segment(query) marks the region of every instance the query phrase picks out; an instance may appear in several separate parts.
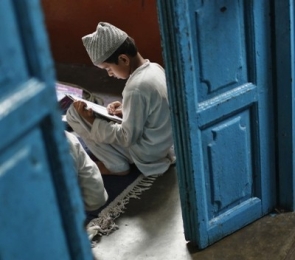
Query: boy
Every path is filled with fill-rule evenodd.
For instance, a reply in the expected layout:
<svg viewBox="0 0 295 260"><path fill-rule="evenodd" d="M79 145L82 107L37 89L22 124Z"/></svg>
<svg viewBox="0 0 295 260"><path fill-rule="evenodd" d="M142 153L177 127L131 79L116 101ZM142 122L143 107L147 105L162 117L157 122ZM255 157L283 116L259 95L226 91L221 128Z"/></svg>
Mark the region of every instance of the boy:
<svg viewBox="0 0 295 260"><path fill-rule="evenodd" d="M72 128L83 140L89 149L99 160L97 164L102 174L124 175L129 173L130 164L134 163L145 176L164 173L175 160L174 154L172 149L173 145L172 133L165 75L163 68L159 65L143 58L138 51L133 39L120 29L108 23L100 22L94 32L82 38L83 43L94 65L107 71L108 75L120 79L128 79L122 94L122 103L118 101L112 103L107 106L108 112L123 117L123 122L119 124L95 117L94 113L90 110L86 110L86 104L79 101L74 102L67 111L67 121Z"/></svg>

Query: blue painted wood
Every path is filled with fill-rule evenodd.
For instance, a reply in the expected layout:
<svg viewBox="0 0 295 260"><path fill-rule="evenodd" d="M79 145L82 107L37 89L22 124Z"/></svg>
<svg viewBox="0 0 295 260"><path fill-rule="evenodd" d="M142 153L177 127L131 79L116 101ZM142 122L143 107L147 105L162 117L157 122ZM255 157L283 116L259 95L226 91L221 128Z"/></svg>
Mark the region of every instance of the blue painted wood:
<svg viewBox="0 0 295 260"><path fill-rule="evenodd" d="M283 208L294 211L295 209L295 180L294 176L295 170L295 142L294 138L295 114L294 100L295 96L294 89L295 91L295 66L294 62L295 58L295 22L294 18L295 12L295 8L294 1L288 0L283 0L281 1L275 1L275 32L277 36L276 39L276 59L277 63L276 74L277 91L278 117L277 119L278 123L278 146L279 198L278 205Z"/></svg>
<svg viewBox="0 0 295 260"><path fill-rule="evenodd" d="M271 211L275 205L276 194L275 189L274 130L272 81L271 68L271 52L270 3L265 1L195 1L157 1L164 57L174 134L182 211L186 239L196 243L201 249L209 245Z"/></svg>
<svg viewBox="0 0 295 260"><path fill-rule="evenodd" d="M36 0L5 0L0 2L0 14L1 18L0 29L1 40L0 45L0 131L1 135L0 150L0 202L1 206L0 217L0 259L92 259L91 248L83 224L85 216L76 174L71 166L73 162L69 154L69 148L64 133L64 128L56 99L54 67L50 54L40 3Z"/></svg>
<svg viewBox="0 0 295 260"><path fill-rule="evenodd" d="M18 84L25 81L28 77L28 73L25 59L23 55L23 51L21 41L13 7L12 2L7 0L1 2L0 15L3 22L0 23L1 41L0 56L1 60L0 67L0 74L1 94L3 96L11 90L11 86ZM12 34L15 37L11 37Z"/></svg>
<svg viewBox="0 0 295 260"><path fill-rule="evenodd" d="M63 229L62 220L60 214L59 205L51 178L49 165L47 161L46 150L42 141L42 134L39 128L35 128L23 136L19 141L5 149L1 154L0 165L0 203L2 206L0 217L0 227L1 231L0 240L1 259L53 259L70 259L69 249L66 242L66 236Z"/></svg>

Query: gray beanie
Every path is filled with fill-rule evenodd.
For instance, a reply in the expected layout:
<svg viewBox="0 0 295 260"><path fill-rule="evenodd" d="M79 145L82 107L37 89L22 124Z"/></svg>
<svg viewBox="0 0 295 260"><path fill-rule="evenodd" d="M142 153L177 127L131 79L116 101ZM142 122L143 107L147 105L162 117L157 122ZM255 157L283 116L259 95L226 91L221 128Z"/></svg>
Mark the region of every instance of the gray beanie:
<svg viewBox="0 0 295 260"><path fill-rule="evenodd" d="M116 27L108 23L104 22L100 22L97 26L96 31L83 37L82 36L82 41L85 47L88 54L94 65L97 65L103 62L113 54L123 42L127 39L128 35L123 31Z"/></svg>

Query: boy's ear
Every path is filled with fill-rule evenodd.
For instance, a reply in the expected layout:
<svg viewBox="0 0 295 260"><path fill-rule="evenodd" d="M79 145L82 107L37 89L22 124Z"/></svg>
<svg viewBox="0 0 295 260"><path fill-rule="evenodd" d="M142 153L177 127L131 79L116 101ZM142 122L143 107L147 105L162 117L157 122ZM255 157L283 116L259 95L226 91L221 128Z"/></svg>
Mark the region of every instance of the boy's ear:
<svg viewBox="0 0 295 260"><path fill-rule="evenodd" d="M119 54L118 60L124 64L128 66L130 63L130 59L127 55L123 54L121 54L120 56Z"/></svg>

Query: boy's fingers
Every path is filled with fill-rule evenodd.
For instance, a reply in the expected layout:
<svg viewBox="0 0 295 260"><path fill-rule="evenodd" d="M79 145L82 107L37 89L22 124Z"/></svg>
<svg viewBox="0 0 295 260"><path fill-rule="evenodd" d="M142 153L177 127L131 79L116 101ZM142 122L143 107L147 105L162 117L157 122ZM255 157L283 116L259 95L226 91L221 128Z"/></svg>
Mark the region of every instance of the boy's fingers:
<svg viewBox="0 0 295 260"><path fill-rule="evenodd" d="M114 113L115 114L120 114L122 112L121 109L117 109L119 110L115 110Z"/></svg>
<svg viewBox="0 0 295 260"><path fill-rule="evenodd" d="M88 109L90 110L87 110L88 116L93 116L93 112L92 109Z"/></svg>

